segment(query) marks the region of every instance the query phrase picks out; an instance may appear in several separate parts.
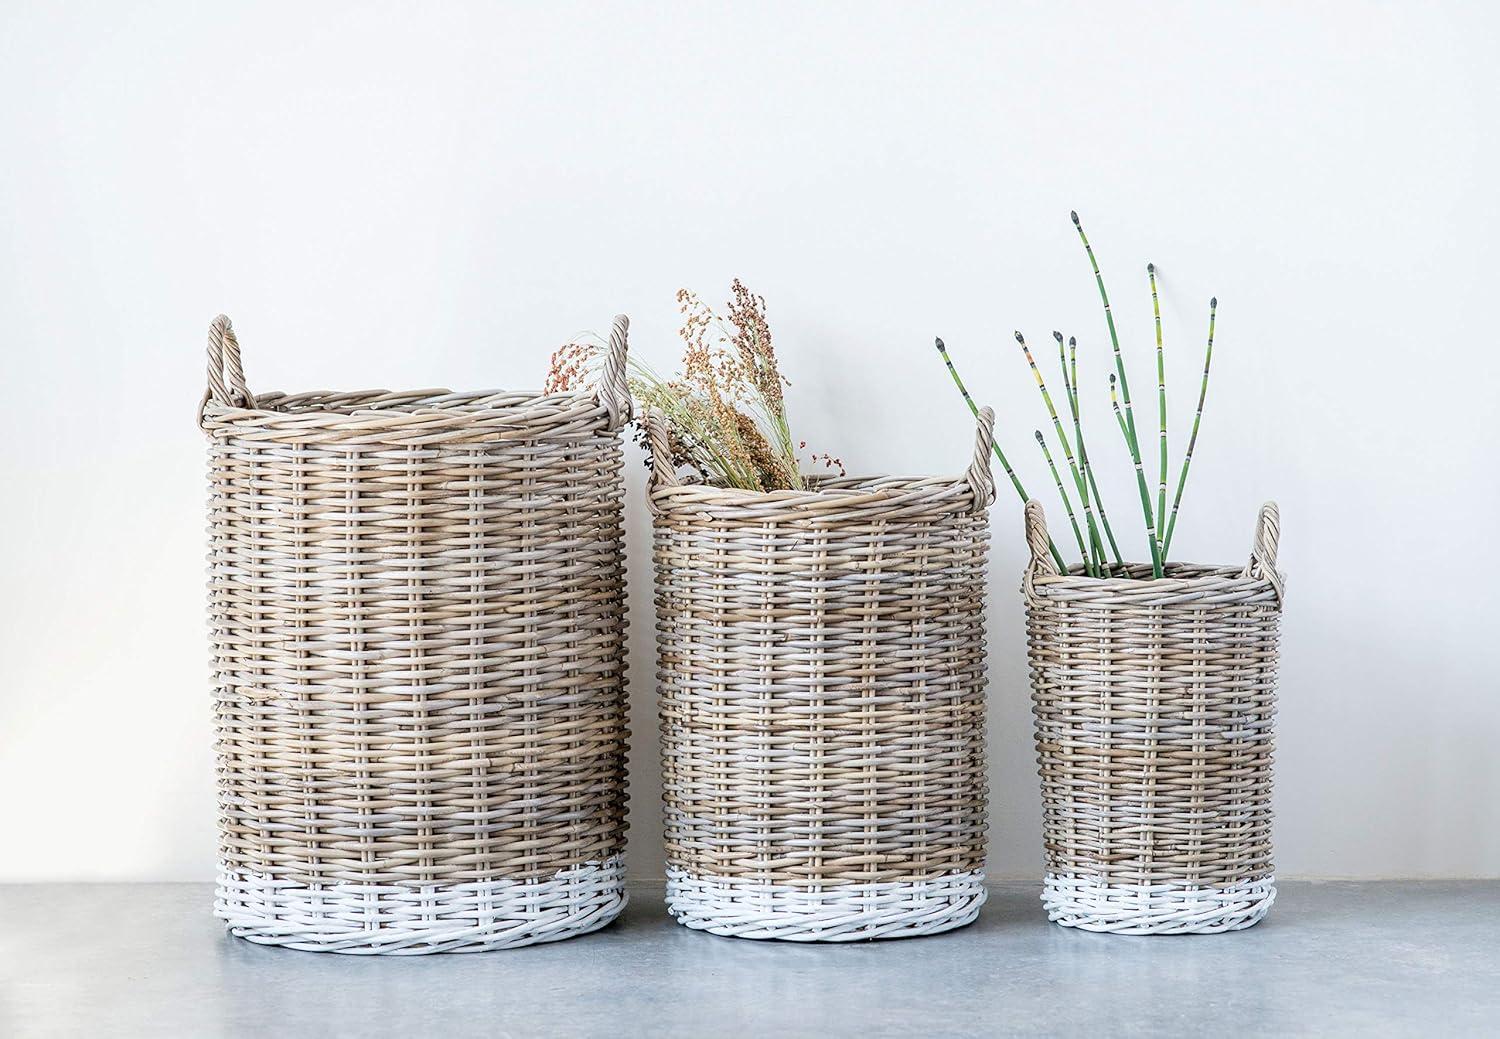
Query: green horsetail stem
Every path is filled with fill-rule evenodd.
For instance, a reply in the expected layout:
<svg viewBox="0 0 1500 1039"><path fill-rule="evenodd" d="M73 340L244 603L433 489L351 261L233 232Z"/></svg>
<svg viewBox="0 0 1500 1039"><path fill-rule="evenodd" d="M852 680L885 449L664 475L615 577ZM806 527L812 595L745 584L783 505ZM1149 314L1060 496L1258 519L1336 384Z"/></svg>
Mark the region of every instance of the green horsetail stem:
<svg viewBox="0 0 1500 1039"><path fill-rule="evenodd" d="M1054 336L1058 344L1060 373L1063 383L1069 411L1074 425L1074 441L1078 450L1078 467L1083 477L1084 505L1087 510L1090 504L1088 482L1089 473L1086 454L1081 439L1081 427L1079 423L1079 403L1076 387L1070 375L1065 343L1060 332L1054 331ZM1100 567L1106 560L1096 527L1091 525L1089 550L1086 562L1090 567L1090 576L1100 576Z"/></svg>
<svg viewBox="0 0 1500 1039"><path fill-rule="evenodd" d="M1080 498L1083 498L1083 516L1089 525L1089 558L1085 559L1091 577L1103 577L1107 558L1104 554L1104 538L1100 536L1100 523L1096 518L1098 493L1089 484L1089 454L1083 445L1083 425L1079 418L1079 388L1068 373L1068 356L1064 351L1064 342L1061 331L1053 331L1052 338L1058 340L1058 368L1062 373L1062 386L1068 397L1068 412L1073 418L1073 443L1080 456L1076 474ZM1077 349L1074 349L1074 372L1077 372Z"/></svg>
<svg viewBox="0 0 1500 1039"><path fill-rule="evenodd" d="M975 417L979 415L979 409L956 370L941 338L936 338L936 347L962 397ZM1000 447L992 438L992 448L1004 471L1023 502L1028 500L1028 495Z"/></svg>
<svg viewBox="0 0 1500 1039"><path fill-rule="evenodd" d="M1071 415L1076 416L1078 411L1078 403L1073 384L1069 373L1065 343L1061 333L1054 330L1053 335L1058 345L1060 373L1062 377L1065 391L1065 395Z"/></svg>
<svg viewBox="0 0 1500 1039"><path fill-rule="evenodd" d="M1192 428L1167 527L1164 535L1162 552L1164 557L1169 550L1184 489L1198 434L1208 383L1211 364L1216 316L1217 300L1215 296L1210 302L1210 317L1207 346L1199 397Z"/></svg>
<svg viewBox="0 0 1500 1039"><path fill-rule="evenodd" d="M1119 383L1119 389L1124 405L1123 418L1126 442L1143 487L1142 502L1144 518L1149 535L1155 576L1161 577L1161 547L1156 537L1149 492L1145 489L1144 476L1125 367L1109 300L1095 256L1076 212L1072 210L1071 217L1090 262L1105 311Z"/></svg>
<svg viewBox="0 0 1500 1039"><path fill-rule="evenodd" d="M1044 379L1022 334L1018 330L1013 334L1022 349L1036 382L1063 450L1065 459L1076 488L1083 503L1091 540L1098 540L1097 530L1088 501L1086 485L1051 397L1046 387ZM1089 564L1089 551L1083 548L1085 566Z"/></svg>
<svg viewBox="0 0 1500 1039"><path fill-rule="evenodd" d="M1116 543L1088 456L1081 424L1081 413L1077 369L1077 337L1068 337L1068 366L1071 370L1071 375L1065 368L1063 377L1070 385L1072 397L1074 429L1080 464L1093 505L1117 565L1122 564L1122 559ZM1105 576L1107 561L1102 541L1098 546L1100 576ZM1059 341L1061 362L1061 341Z"/></svg>
<svg viewBox="0 0 1500 1039"><path fill-rule="evenodd" d="M936 338L936 347L944 362L950 375L972 414L977 418L979 413L979 408L972 399L950 358L941 338ZM1023 503L1029 500L1029 496L997 442L992 435L991 444L993 452ZM1067 569L1058 549L1049 536L1049 549L1059 573L1064 575Z"/></svg>
<svg viewBox="0 0 1500 1039"><path fill-rule="evenodd" d="M1135 441L1135 427L1130 395L1117 333L1111 306L1098 264L1076 211L1071 211L1070 215L1085 250L1093 272L1104 309L1124 403L1124 413L1127 421L1131 442Z"/></svg>
<svg viewBox="0 0 1500 1039"><path fill-rule="evenodd" d="M1123 436L1128 439L1128 429L1125 423L1123 415L1118 405L1117 384L1117 377L1112 373L1109 378L1110 386L1110 397L1113 410Z"/></svg>
<svg viewBox="0 0 1500 1039"><path fill-rule="evenodd" d="M1041 431L1036 430L1034 435L1041 449L1057 490L1062 498L1066 514L1074 533L1088 576L1094 576L1089 560L1088 551L1085 547L1083 535L1078 525L1072 505Z"/></svg>
<svg viewBox="0 0 1500 1039"><path fill-rule="evenodd" d="M1152 558L1153 576L1158 579L1163 576L1163 567L1161 553L1153 523L1149 491L1140 459L1137 453L1133 460L1146 524L1148 540ZM1121 430L1128 443L1130 438L1127 422L1121 411L1119 399L1115 387L1115 376L1110 376L1110 395L1112 407Z"/></svg>
<svg viewBox="0 0 1500 1039"><path fill-rule="evenodd" d="M1155 515L1159 522L1166 513L1166 503L1168 472L1167 410L1162 327L1154 263L1148 263L1147 270L1150 284L1156 336L1159 415L1159 485L1157 506Z"/></svg>
<svg viewBox="0 0 1500 1039"><path fill-rule="evenodd" d="M1070 336L1068 341L1069 363L1071 371L1070 379L1076 395L1078 385L1077 362L1077 346L1076 337Z"/></svg>

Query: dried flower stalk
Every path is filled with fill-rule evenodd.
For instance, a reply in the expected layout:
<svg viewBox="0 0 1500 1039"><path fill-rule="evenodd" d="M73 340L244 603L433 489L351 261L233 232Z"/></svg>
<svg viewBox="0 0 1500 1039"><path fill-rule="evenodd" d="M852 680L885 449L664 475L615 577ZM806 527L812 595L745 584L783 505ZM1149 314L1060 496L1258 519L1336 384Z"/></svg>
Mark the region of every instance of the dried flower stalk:
<svg viewBox="0 0 1500 1039"><path fill-rule="evenodd" d="M681 374L666 378L633 355L630 359L629 387L642 415L656 413L666 421L675 466L691 470L698 478L723 486L755 491L800 490L808 486L797 455L807 444L793 439L787 417L784 387L788 384L779 371L764 298L752 293L736 278L723 318L692 292L680 289L677 298L684 323L679 332L686 344ZM593 376L603 356L603 343L568 343L553 354L546 392L572 392ZM814 453L810 461L842 475L842 461L830 454Z"/></svg>

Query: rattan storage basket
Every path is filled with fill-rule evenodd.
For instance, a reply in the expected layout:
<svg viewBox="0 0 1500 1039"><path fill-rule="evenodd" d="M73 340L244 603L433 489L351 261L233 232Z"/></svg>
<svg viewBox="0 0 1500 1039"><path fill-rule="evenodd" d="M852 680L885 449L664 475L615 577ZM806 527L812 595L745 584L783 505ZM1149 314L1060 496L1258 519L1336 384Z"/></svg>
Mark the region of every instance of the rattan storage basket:
<svg viewBox="0 0 1500 1039"><path fill-rule="evenodd" d="M1048 554L1048 537L1042 508L1035 500L1026 505L1026 529L1031 559L1023 581L1042 793L1046 869L1043 900L1049 918L1063 925L1127 934L1205 933L1247 928L1267 914L1275 893L1271 856L1271 804L1273 727L1283 584L1275 563L1280 517L1273 502L1262 507L1249 564L1243 568L1170 564L1165 578L1150 581L1151 565L1131 566L1128 577L1105 580L1058 574Z"/></svg>
<svg viewBox="0 0 1500 1039"><path fill-rule="evenodd" d="M257 942L357 954L488 950L567 938L608 924L623 906L625 700L621 426L630 416L624 373L628 321L617 317L597 394L454 393L447 391L250 394L230 322L221 315L209 333L209 386L199 416L209 441L210 624L214 667L220 846L216 912L234 934Z"/></svg>
<svg viewBox="0 0 1500 1039"><path fill-rule="evenodd" d="M826 478L807 491L759 493L680 483L669 462L664 428L652 418L654 557L669 911L681 924L723 935L803 941L837 941L932 934L972 922L985 898L984 599L989 506L995 494L989 463L991 412L984 410L971 467L960 479Z"/></svg>

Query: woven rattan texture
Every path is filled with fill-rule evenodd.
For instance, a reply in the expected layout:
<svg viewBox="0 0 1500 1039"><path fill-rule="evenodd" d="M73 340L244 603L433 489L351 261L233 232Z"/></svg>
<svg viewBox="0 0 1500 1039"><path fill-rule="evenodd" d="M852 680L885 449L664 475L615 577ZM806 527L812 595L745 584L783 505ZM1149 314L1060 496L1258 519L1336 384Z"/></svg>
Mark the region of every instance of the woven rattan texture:
<svg viewBox="0 0 1500 1039"><path fill-rule="evenodd" d="M1123 929L1159 910L1167 917L1230 892L1265 889L1271 876L1272 756L1282 585L1274 564L1280 519L1273 504L1263 508L1250 565L1242 568L1169 565L1166 579L1149 580L1150 566L1132 567L1127 578L1104 580L1057 574L1048 557L1046 528L1040 505L1030 502L1026 512L1031 561L1024 583L1047 867L1059 903L1087 889L1094 903L1078 915L1114 914L1101 900L1125 900L1118 928L1096 919L1101 929ZM1054 916L1065 917L1072 911L1062 904Z"/></svg>
<svg viewBox="0 0 1500 1039"><path fill-rule="evenodd" d="M980 433L981 452L966 476L956 479L829 479L804 492L754 493L678 483L675 473L656 467L652 495L663 781L668 871L700 881L755 882L788 891L915 881L980 870L984 856L985 787L983 607L988 505L992 499L987 412ZM661 426L652 424L654 456L666 459Z"/></svg>
<svg viewBox="0 0 1500 1039"><path fill-rule="evenodd" d="M492 926L495 894L578 867L612 875L614 912L620 903L618 860L624 844L625 718L621 425L629 415L623 380L626 322L618 318L598 395L403 393L249 394L229 322L220 317L210 333L210 386L200 419L209 440L210 619L215 683L222 898L234 902L226 916L247 910L236 885L289 892L308 933L329 928L341 898L393 906L415 903L410 918L422 918L423 892L451 893L461 916L481 902ZM534 916L539 895L555 887L577 902L581 880L569 879L523 893ZM483 938L483 920L467 918L458 933Z"/></svg>

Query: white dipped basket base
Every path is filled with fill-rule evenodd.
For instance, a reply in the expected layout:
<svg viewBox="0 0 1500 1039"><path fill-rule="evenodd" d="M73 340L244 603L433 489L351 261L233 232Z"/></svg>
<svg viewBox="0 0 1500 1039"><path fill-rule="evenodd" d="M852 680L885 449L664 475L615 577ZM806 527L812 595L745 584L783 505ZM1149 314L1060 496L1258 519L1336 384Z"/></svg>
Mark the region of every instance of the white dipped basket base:
<svg viewBox="0 0 1500 1039"><path fill-rule="evenodd" d="M696 877L669 866L667 870L667 904L669 914L686 927L725 936L805 942L842 942L927 935L962 927L974 921L986 899L983 871L971 871L920 881L836 885L817 890L733 879Z"/></svg>
<svg viewBox="0 0 1500 1039"><path fill-rule="evenodd" d="M301 883L222 872L219 879L214 912L234 935L255 942L302 950L363 954L415 954L488 951L561 940L602 928L616 918L626 903L624 858L616 856L602 863L589 863L566 869L547 879L493 881L455 885L331 884L313 888Z"/></svg>
<svg viewBox="0 0 1500 1039"><path fill-rule="evenodd" d="M1219 888L1195 887L1177 884L1139 885L1101 884L1098 879L1047 873L1042 898L1049 920L1063 925L1092 931L1137 935L1217 933L1248 928L1263 919L1275 899L1275 876Z"/></svg>

